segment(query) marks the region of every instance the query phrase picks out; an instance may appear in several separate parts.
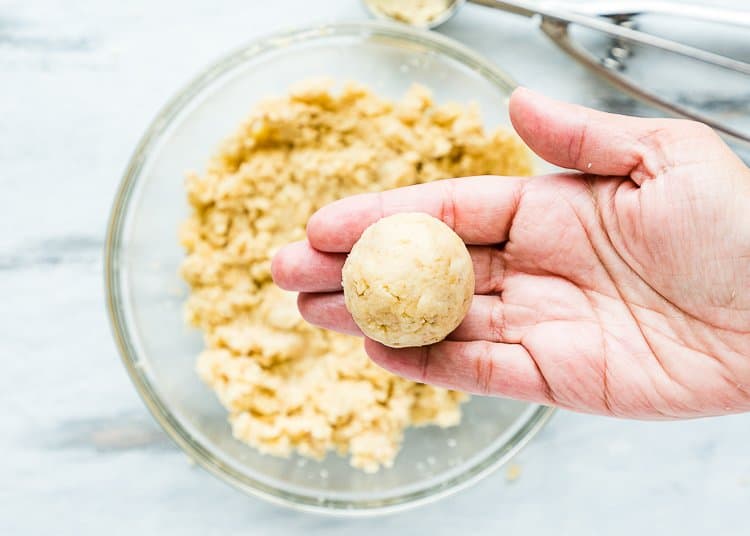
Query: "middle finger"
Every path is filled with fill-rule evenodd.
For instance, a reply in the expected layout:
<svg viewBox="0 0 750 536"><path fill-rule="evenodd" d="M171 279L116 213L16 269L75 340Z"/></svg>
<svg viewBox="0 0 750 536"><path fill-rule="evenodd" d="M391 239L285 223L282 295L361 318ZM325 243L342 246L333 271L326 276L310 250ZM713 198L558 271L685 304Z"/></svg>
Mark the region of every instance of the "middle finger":
<svg viewBox="0 0 750 536"><path fill-rule="evenodd" d="M307 240L290 244L281 249L275 256L272 263L272 275L276 284L286 290L309 293L336 292L341 290L341 273L347 254L321 252L311 247ZM501 292L505 273L504 253L496 248L487 246L472 246L468 248L471 256L475 275L475 294L492 294Z"/></svg>

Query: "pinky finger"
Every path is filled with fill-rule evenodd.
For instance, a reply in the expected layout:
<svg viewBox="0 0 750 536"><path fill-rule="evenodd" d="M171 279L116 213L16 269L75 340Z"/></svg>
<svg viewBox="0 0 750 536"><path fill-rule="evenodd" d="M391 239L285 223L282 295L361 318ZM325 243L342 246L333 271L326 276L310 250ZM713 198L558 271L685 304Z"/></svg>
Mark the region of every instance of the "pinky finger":
<svg viewBox="0 0 750 536"><path fill-rule="evenodd" d="M492 343L484 341L461 342L446 341L427 347L395 349L384 346L367 338L364 346L371 359L382 367L400 376L416 381L475 394L507 397L542 404L551 404L550 388L529 352L521 344Z"/></svg>

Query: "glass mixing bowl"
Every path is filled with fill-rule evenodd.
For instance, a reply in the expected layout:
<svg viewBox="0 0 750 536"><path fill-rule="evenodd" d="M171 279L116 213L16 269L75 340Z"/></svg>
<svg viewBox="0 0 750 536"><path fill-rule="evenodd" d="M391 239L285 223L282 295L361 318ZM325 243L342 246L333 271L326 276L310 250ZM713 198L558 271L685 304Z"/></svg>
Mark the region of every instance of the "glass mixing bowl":
<svg viewBox="0 0 750 536"><path fill-rule="evenodd" d="M285 460L264 455L233 438L226 413L211 390L199 380L193 366L202 346L201 332L184 325L182 309L187 289L177 274L184 253L177 239L178 226L189 214L182 180L187 169L202 170L220 141L234 130L256 101L265 96L283 93L290 85L302 79L323 75L362 82L386 97L397 98L415 81L433 89L437 101L475 101L480 105L486 125L509 124L506 101L514 85L505 74L472 51L442 36L386 23L368 22L321 26L276 35L248 45L210 66L169 102L147 130L130 161L113 206L107 237L105 271L109 311L115 337L126 367L143 400L163 428L201 466L245 492L301 509L352 514L394 510L430 501L473 482L505 463L544 425L552 409L509 400L475 397L465 405L461 425L451 428L428 427L407 429L402 450L392 467L370 475L349 467L348 460L331 453L322 463L294 456Z"/></svg>

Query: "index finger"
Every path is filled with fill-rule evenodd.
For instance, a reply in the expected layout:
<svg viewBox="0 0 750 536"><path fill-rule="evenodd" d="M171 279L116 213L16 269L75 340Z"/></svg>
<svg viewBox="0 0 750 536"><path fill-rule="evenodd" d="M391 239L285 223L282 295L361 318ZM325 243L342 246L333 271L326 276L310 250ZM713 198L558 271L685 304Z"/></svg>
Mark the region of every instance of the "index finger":
<svg viewBox="0 0 750 536"><path fill-rule="evenodd" d="M308 241L316 249L328 252L348 252L366 228L383 217L402 212L424 212L441 220L453 229L467 244L482 245L494 244L507 240L509 230L518 205L525 180L515 177L484 176L458 179L448 179L376 193L363 194L342 199L320 209L310 218L307 228Z"/></svg>

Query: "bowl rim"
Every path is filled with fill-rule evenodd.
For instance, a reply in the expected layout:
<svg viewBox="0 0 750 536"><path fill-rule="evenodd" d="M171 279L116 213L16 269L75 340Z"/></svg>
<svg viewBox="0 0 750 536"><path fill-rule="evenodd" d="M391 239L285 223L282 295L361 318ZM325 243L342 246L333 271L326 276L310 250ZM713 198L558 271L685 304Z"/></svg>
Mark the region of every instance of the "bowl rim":
<svg viewBox="0 0 750 536"><path fill-rule="evenodd" d="M303 511L353 517L396 512L437 500L464 488L488 475L504 464L526 445L554 413L554 408L530 405L533 410L527 419L504 444L465 471L435 485L389 498L368 500L319 499L280 489L248 476L219 459L193 438L161 399L139 362L139 353L132 340L130 327L122 306L120 257L129 205L141 171L153 148L187 105L214 81L248 60L279 49L287 45L335 36L389 37L421 45L458 61L492 82L511 91L517 85L510 77L476 52L452 39L435 33L398 24L378 21L358 21L315 25L271 34L254 40L221 57L206 67L186 84L161 108L140 139L124 171L111 208L105 240L103 269L107 310L111 329L120 357L140 397L154 418L169 436L191 459L222 481L246 493L280 505Z"/></svg>

